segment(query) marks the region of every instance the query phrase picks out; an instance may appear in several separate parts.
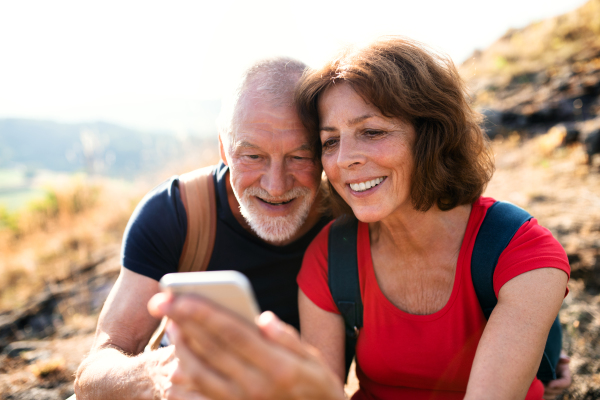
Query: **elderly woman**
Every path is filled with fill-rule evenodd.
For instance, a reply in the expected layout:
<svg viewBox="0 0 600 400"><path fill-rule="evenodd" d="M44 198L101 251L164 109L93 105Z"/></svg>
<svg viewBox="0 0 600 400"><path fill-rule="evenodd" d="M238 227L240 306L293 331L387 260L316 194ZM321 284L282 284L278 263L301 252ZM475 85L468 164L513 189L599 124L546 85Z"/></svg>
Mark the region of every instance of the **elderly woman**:
<svg viewBox="0 0 600 400"><path fill-rule="evenodd" d="M481 196L494 168L486 138L479 127L479 116L466 102L464 85L451 61L408 39L389 37L339 55L323 67L306 75L297 95L300 116L322 146L321 160L330 186L333 202L359 219L357 234L358 271L365 323L359 333L356 350L360 389L352 399L519 399L542 399L544 388L535 376L549 331L564 298L570 270L565 252L553 236L534 219L522 224L500 257L492 279L498 302L487 322L476 295L470 271L471 255L480 224L495 200ZM299 277L302 339L319 349L339 378L344 379L345 325L328 287L328 225L308 248Z"/></svg>

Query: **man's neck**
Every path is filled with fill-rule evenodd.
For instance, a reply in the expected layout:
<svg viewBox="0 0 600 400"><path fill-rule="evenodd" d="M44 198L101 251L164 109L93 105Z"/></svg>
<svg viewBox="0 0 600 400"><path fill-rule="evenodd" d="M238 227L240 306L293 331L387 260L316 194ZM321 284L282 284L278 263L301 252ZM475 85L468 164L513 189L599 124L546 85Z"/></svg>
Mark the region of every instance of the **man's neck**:
<svg viewBox="0 0 600 400"><path fill-rule="evenodd" d="M299 239L317 224L321 217L320 208L318 206L322 200L322 194L319 192L305 222L299 230L291 237L285 241L276 243L266 242L277 246L285 246ZM241 213L239 204L231 186L229 176L229 172L228 170L224 178L225 179L227 196L229 206L234 217L242 227L252 235L258 238L258 236L250 226Z"/></svg>

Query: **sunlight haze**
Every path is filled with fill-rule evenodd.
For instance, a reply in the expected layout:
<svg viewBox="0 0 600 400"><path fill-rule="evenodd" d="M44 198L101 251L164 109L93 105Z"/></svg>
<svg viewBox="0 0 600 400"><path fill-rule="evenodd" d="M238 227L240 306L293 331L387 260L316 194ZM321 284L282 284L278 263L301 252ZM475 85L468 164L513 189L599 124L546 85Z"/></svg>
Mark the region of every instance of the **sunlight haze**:
<svg viewBox="0 0 600 400"><path fill-rule="evenodd" d="M168 131L177 133L206 132L218 109L218 100L236 79L241 70L254 60L275 55L292 56L315 66L344 43L363 42L383 34L401 34L417 39L449 54L456 63L461 63L477 48L483 49L511 28L520 28L531 22L567 12L583 4L584 0L535 0L477 1L471 0L439 1L407 1L335 2L310 0L302 1L170 1L114 1L92 2L70 1L18 1L0 0L0 118L23 118L52 120L66 122L107 121L146 131Z"/></svg>

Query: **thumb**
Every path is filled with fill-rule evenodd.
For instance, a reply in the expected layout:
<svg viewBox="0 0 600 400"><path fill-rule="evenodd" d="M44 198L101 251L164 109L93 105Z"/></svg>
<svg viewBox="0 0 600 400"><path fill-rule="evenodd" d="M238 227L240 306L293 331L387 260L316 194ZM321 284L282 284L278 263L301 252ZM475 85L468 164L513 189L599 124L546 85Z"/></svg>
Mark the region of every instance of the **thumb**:
<svg viewBox="0 0 600 400"><path fill-rule="evenodd" d="M271 312L268 311L263 313L258 317L256 322L264 337L273 342L291 351L301 357L305 357L307 353L300 339L298 332L292 327L284 323L280 320Z"/></svg>

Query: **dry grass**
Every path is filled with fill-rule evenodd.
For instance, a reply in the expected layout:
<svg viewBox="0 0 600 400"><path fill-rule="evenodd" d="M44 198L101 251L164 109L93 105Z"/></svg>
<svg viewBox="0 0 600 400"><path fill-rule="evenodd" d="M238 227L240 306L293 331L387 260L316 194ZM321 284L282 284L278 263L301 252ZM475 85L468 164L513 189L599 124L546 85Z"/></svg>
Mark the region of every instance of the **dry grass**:
<svg viewBox="0 0 600 400"><path fill-rule="evenodd" d="M65 361L63 357L59 357L48 360L40 360L29 366L29 370L38 378L44 378L49 376L58 374L62 373L65 369Z"/></svg>
<svg viewBox="0 0 600 400"><path fill-rule="evenodd" d="M10 310L21 305L33 294L42 290L47 283L68 276L74 266L89 261L96 252L110 244L118 243L130 214L141 196L140 190L110 181L97 179L92 181L76 178L68 182L48 189L44 200L31 203L21 211L9 213L4 210L0 217L0 252L2 256L0 262L0 311Z"/></svg>
<svg viewBox="0 0 600 400"><path fill-rule="evenodd" d="M592 56L600 49L600 0L591 0L578 9L560 16L532 24L522 29L511 29L503 36L484 51L477 51L460 66L461 75L469 84L471 91L478 93L477 101L484 104L495 97L494 92L496 88L505 86L511 82L522 84L541 77L531 75L545 70L547 80L553 77L565 69L578 73L588 69L595 70L600 62Z"/></svg>
<svg viewBox="0 0 600 400"><path fill-rule="evenodd" d="M138 178L136 184L97 177L75 176L69 179L56 182L46 189L45 199L30 203L20 211L10 212L0 207L0 302L0 312L14 309L24 304L32 295L41 291L50 283L67 278L77 267L97 259L109 249L118 249L127 223L138 202L149 189L174 175L218 162L217 146L191 150L187 156L166 166L161 172Z"/></svg>

